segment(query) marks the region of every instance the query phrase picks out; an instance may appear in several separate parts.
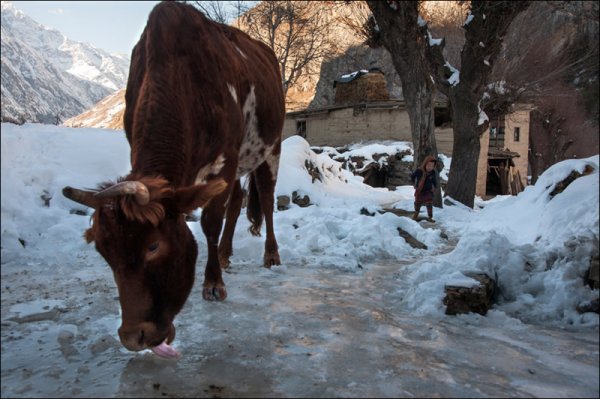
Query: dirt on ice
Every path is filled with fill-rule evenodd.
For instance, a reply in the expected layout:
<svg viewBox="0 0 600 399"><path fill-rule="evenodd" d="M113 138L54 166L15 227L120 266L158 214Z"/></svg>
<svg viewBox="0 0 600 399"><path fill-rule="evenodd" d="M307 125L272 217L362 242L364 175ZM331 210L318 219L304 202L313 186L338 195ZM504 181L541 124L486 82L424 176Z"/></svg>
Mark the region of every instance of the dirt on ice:
<svg viewBox="0 0 600 399"><path fill-rule="evenodd" d="M267 270L255 264L235 264L224 276L229 295L226 301L218 303L203 301L200 293L204 260L198 261L196 286L176 321L177 337L173 345L182 352L181 360L164 360L149 351L134 353L124 350L118 341L117 330L120 320L117 293L110 270L96 254L82 255L68 265L55 260L42 265L36 258L19 258L2 264L2 304L1 381L2 397L508 397L599 397L599 340L597 327L577 331L526 324L493 310L487 316L473 315L431 317L412 314L402 308L403 295L408 288L401 284L405 264L389 261L361 265L354 270L337 267L314 267L308 264L291 264Z"/></svg>

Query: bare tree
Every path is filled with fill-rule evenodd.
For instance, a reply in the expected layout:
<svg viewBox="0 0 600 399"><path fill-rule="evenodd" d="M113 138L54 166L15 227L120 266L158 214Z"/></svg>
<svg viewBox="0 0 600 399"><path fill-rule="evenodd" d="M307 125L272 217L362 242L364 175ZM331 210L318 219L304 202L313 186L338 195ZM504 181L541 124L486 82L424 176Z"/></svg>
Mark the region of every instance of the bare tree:
<svg viewBox="0 0 600 399"><path fill-rule="evenodd" d="M485 132L489 123L482 108L482 100L494 62L500 51L505 34L510 24L517 15L528 7L531 2L525 1L472 1L469 16L464 25L465 33L465 42L461 54L461 70L454 68L444 58L442 52L443 43L438 46L426 46L427 57L435 74L437 88L449 98L452 104L454 136L452 166L450 170L446 194L458 201L472 208L474 204L478 163L480 151L480 136Z"/></svg>
<svg viewBox="0 0 600 399"><path fill-rule="evenodd" d="M354 33L357 37L362 39L364 44L370 47L376 48L382 46L379 40L379 34L376 21L371 11L366 2L358 1L351 1L347 0L342 3L350 10L345 14L341 15L340 19L340 23L344 24L350 31Z"/></svg>
<svg viewBox="0 0 600 399"><path fill-rule="evenodd" d="M427 155L437 156L437 147L434 132L434 105L435 87L430 75L430 70L425 51L428 34L427 24L419 16L419 1L384 2L380 1L367 1L377 24L374 32L378 36L370 41L374 43L380 42L390 52L394 66L401 79L403 94L408 110L411 127L415 167L419 167ZM438 184L434 198L434 206L442 207L441 192Z"/></svg>
<svg viewBox="0 0 600 399"><path fill-rule="evenodd" d="M428 29L430 30L432 37L440 38L444 38L444 44L443 53L444 57L449 63L457 68L460 68L460 54L465 41L464 30L462 26L468 14L469 6L469 2L465 1L434 1L430 2L424 1L420 1L420 14L427 23Z"/></svg>
<svg viewBox="0 0 600 399"><path fill-rule="evenodd" d="M244 1L238 0L236 1L183 1L184 3L188 3L193 5L205 14L205 16L214 21L219 23L228 24L234 21L239 29L239 21L242 15L249 9L251 4L256 3L252 1Z"/></svg>
<svg viewBox="0 0 600 399"><path fill-rule="evenodd" d="M564 83L556 84L553 92L549 92L536 99L536 109L531 112L530 135L530 160L532 183L535 183L542 172L552 165L566 159L586 157L598 153L599 144L598 131L598 125L590 122L581 103L581 95L575 88Z"/></svg>
<svg viewBox="0 0 600 399"><path fill-rule="evenodd" d="M296 83L301 76L317 73L320 62L335 51L336 45L331 39L327 8L327 4L323 2L299 1L264 1L245 13L242 18L242 29L255 38L263 42L273 49L279 61L285 94Z"/></svg>
<svg viewBox="0 0 600 399"><path fill-rule="evenodd" d="M227 4L222 1L193 1L192 3L210 19L216 22L226 24L229 19L229 12L227 9Z"/></svg>
<svg viewBox="0 0 600 399"><path fill-rule="evenodd" d="M598 2L572 2L556 1L552 2L535 2L513 22L504 47L492 75L493 84L488 85L489 100L485 102L485 111L489 116L510 113L511 105L517 102L533 105L530 128L530 160L532 183L548 167L564 159L589 156L598 153L598 73L599 67L598 44ZM531 26L538 26L535 31L531 32ZM595 9L595 19L591 12Z"/></svg>

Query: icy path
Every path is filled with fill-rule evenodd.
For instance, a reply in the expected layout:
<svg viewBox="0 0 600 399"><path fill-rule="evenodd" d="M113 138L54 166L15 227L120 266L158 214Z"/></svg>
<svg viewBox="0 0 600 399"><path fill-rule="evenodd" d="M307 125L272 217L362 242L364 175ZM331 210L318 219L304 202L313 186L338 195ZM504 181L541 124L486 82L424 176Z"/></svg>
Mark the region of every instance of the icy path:
<svg viewBox="0 0 600 399"><path fill-rule="evenodd" d="M326 268L294 264L268 270L249 264L234 264L231 273L224 274L229 296L224 303L210 303L200 299L201 265L193 294L176 321L178 332L174 345L184 353L180 362L161 360L149 352L136 354L124 351L115 339L118 325L118 302L110 270L95 258L82 258L77 266L51 265L43 268L33 260L2 264L2 397L90 397L101 396L126 397L457 397L599 397L599 338L597 328L576 332L523 324L500 313L433 318L415 317L402 309L403 287L397 285L404 266L388 262L367 265L353 273L336 267ZM23 269L40 270L34 274Z"/></svg>

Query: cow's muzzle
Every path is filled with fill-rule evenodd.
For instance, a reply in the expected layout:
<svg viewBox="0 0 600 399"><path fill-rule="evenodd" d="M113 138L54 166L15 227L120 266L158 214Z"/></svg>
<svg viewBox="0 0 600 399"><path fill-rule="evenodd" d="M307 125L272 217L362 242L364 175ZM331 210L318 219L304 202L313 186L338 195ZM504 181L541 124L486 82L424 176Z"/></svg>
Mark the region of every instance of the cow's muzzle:
<svg viewBox="0 0 600 399"><path fill-rule="evenodd" d="M119 337L122 344L125 348L131 351L139 351L157 346L166 341L169 345L174 340L175 336L175 327L171 323L167 329L161 329L157 328L156 324L151 322L143 322L133 326L121 326L118 331Z"/></svg>

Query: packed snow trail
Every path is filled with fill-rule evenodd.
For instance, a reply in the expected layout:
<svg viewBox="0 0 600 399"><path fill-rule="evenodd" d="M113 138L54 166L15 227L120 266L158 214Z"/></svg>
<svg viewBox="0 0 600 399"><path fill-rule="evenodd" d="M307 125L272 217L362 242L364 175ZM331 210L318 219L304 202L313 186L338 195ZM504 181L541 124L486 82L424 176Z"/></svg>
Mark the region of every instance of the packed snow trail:
<svg viewBox="0 0 600 399"><path fill-rule="evenodd" d="M92 279L89 268L79 279L74 272L70 279L61 279L68 266L56 265L53 273L28 274L14 264L4 264L2 270L2 396L90 397L97 396L130 397L438 397L519 397L542 396L565 397L598 397L598 333L596 328L575 332L524 324L493 310L486 316L475 315L423 317L402 310L402 298L407 289L402 282L406 264L389 261L362 265L354 271L344 267L316 267L306 264L290 264L268 270L250 263L235 264L225 276L229 297L222 303L202 301L198 282L176 323L178 334L173 346L183 354L180 360L164 360L150 352L134 353L123 350L115 334L119 321L116 291L108 267L89 265L95 259L80 259L97 271ZM34 307L43 297L63 299L47 302L46 309ZM11 317L18 309L22 311L21 318Z"/></svg>

